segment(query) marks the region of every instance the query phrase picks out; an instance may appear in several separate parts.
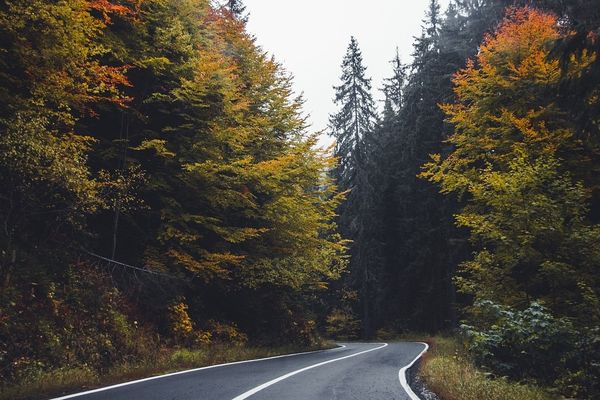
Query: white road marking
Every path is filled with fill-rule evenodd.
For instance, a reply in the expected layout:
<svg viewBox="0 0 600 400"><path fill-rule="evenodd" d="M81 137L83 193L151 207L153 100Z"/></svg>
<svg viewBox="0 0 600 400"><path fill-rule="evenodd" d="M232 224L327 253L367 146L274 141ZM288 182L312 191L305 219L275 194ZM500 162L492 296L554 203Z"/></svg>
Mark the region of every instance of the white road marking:
<svg viewBox="0 0 600 400"><path fill-rule="evenodd" d="M181 371L132 381L114 385L91 390L68 395L51 399L49 400L64 400L95 393L109 390L125 386L162 378L199 371L204 370L226 366L240 364L256 362L280 358L304 355L321 352L334 351L347 347L344 345L340 345L339 347L332 349L320 350L275 356L263 358L239 361L214 365Z"/></svg>
<svg viewBox="0 0 600 400"><path fill-rule="evenodd" d="M418 342L426 347L424 349L409 365L405 366L399 370L399 377L400 383L403 388L409 396L411 400L421 400L413 391L407 382L406 375L406 371L413 366L414 363L427 351L429 347L427 343Z"/></svg>
<svg viewBox="0 0 600 400"><path fill-rule="evenodd" d="M357 356L363 354L381 349L389 345L386 343L384 343L380 346L363 351L345 356L311 365L295 371L286 374L267 382L252 389L234 398L233 400L241 400L246 399L251 396L264 389L277 383L290 377L311 369L324 365L338 361Z"/></svg>

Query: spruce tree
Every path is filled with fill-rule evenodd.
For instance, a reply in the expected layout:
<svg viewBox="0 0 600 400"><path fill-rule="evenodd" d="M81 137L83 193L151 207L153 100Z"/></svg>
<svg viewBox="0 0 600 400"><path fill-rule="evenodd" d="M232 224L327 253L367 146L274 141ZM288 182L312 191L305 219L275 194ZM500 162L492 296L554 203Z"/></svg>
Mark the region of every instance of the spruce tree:
<svg viewBox="0 0 600 400"><path fill-rule="evenodd" d="M403 104L403 92L407 77L406 74L406 66L401 61L398 48L396 48L396 53L394 59L390 62L393 67L393 72L390 78L385 79L384 87L383 90L385 94L385 109L389 106L394 113L398 113Z"/></svg>
<svg viewBox="0 0 600 400"><path fill-rule="evenodd" d="M354 185L356 172L359 167L365 160L365 142L368 136L373 130L377 119L375 105L371 93L371 79L365 76L366 68L363 64L363 58L356 39L352 37L342 64L341 85L334 87L336 92L334 102L340 107L339 111L330 117L330 126L332 133L336 140L335 156L339 158L339 166L336 172L336 177L339 187L346 190Z"/></svg>
<svg viewBox="0 0 600 400"><path fill-rule="evenodd" d="M356 40L353 36L342 64L341 84L336 87L335 103L339 105L340 110L330 117L330 124L333 135L337 140L335 154L339 161L339 166L333 173L338 185L342 190L351 190L346 201L340 208L340 229L343 236L353 240L355 244L351 247L350 275L346 284L359 292L360 300L360 317L363 327L363 336L367 337L371 336L372 293L377 275L374 271L377 261L374 226L372 219L375 208L372 175L376 170L372 162L372 155L377 152L378 144L373 135L377 124L378 118L371 92L371 80L365 76L366 69Z"/></svg>
<svg viewBox="0 0 600 400"><path fill-rule="evenodd" d="M245 15L246 10L246 6L244 5L243 4L242 0L228 0L227 3L227 8L232 14L235 18L241 21L246 22L247 22L248 18L246 13Z"/></svg>
<svg viewBox="0 0 600 400"><path fill-rule="evenodd" d="M394 71L393 77L386 81L388 89L391 83L400 88L394 93L391 89L386 90L388 104L385 111L381 137L383 153L378 165L384 172L377 186L380 207L378 219L381 223L381 245L382 271L380 277L383 312L391 317L384 322L394 328L436 331L453 322L452 306L453 296L451 281L452 267L456 249L448 245L456 235L453 231L451 205L440 196L434 186L417 178L422 164L427 161L430 153L442 151L447 129L443 122L443 116L438 106L439 101L452 95L450 79L460 59L463 63L466 57L460 57L446 47L446 43L455 43L456 30L446 30L446 22L441 19L438 1L432 0L429 5L422 33L414 45L413 62L410 66L410 75L406 77L398 57L393 61ZM394 100L400 104L396 117L392 111Z"/></svg>

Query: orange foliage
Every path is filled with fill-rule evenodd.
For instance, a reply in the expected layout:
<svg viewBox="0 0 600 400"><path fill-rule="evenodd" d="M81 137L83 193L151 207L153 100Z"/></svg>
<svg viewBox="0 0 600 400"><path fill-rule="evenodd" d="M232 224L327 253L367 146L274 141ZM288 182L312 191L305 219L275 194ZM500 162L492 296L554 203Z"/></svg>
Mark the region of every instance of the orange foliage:
<svg viewBox="0 0 600 400"><path fill-rule="evenodd" d="M96 83L102 87L108 88L107 93L111 94L101 96L95 95L88 96L87 101L92 102L107 101L113 103L122 107L126 107L128 103L132 100L130 97L124 96L118 92L118 88L123 87L130 87L132 86L125 74L132 66L127 65L116 67L96 64L91 66L90 67L90 73L95 79Z"/></svg>
<svg viewBox="0 0 600 400"><path fill-rule="evenodd" d="M444 181L444 191L464 190L465 176L476 179L481 163L499 168L507 168L518 149L534 156L553 155L569 149L573 151L577 144L572 138L573 131L556 102L556 90L563 76L559 59L551 57L552 44L569 33L562 30L555 15L529 7L508 8L506 16L495 32L486 36L475 59L468 62L465 68L456 73L453 80L457 102L440 106L456 129L448 141L455 145L455 151L442 162L439 157L425 167L423 176L438 182ZM590 55L584 55L578 62L571 65L567 74L575 77L590 61ZM451 180L445 175L451 171Z"/></svg>
<svg viewBox="0 0 600 400"><path fill-rule="evenodd" d="M94 10L99 11L102 15L105 23L111 23L110 15L117 15L126 17L135 15L136 10L139 9L140 3L141 5L141 0L127 0L123 1L128 5L121 4L117 4L112 0L88 0L90 8Z"/></svg>
<svg viewBox="0 0 600 400"><path fill-rule="evenodd" d="M522 49L523 53L535 49L541 49L548 41L559 37L557 21L557 16L546 11L541 11L527 6L518 8L514 7L507 8L506 16L497 29L494 34L487 34L481 47L481 53L484 54L490 51L513 53L515 49Z"/></svg>
<svg viewBox="0 0 600 400"><path fill-rule="evenodd" d="M486 35L477 58L477 64L470 59L466 68L457 72L454 81L456 94L460 97L480 97L478 93L474 93L474 86L481 90L484 94L492 81L499 86L509 86L518 81L528 81L532 83L547 83L554 82L560 77L560 72L558 60L550 60L548 44L561 36L555 15L528 7L508 8L506 16L495 33Z"/></svg>

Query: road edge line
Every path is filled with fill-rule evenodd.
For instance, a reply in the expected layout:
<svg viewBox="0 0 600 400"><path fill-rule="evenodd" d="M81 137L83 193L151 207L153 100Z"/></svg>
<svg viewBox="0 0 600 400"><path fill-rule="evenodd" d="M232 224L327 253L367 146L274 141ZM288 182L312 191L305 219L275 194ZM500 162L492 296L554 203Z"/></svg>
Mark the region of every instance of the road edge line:
<svg viewBox="0 0 600 400"><path fill-rule="evenodd" d="M149 377L135 380L112 385L75 393L59 397L48 399L51 400L65 400L77 397L91 394L109 390L121 387L144 382L168 377L210 369L226 366L263 361L281 358L332 351L340 350L346 347L345 345L338 345L338 347L329 349L315 350L311 351L287 354L262 358L252 359L212 365L180 371L159 375Z"/></svg>
<svg viewBox="0 0 600 400"><path fill-rule="evenodd" d="M232 400L243 400L273 385L290 377L314 368L331 363L353 357L373 351L374 351L387 347L389 343L373 343L376 344L381 344L381 346L373 348L356 353L345 356L311 365L300 369L295 371L290 372L272 380L262 384L233 398Z"/></svg>
<svg viewBox="0 0 600 400"><path fill-rule="evenodd" d="M429 345L424 342L412 342L415 343L423 344L425 347L416 357L409 365L402 367L399 371L399 380L401 385L410 398L412 400L421 400L414 392L408 383L406 377L406 371L413 366L416 361L429 349Z"/></svg>

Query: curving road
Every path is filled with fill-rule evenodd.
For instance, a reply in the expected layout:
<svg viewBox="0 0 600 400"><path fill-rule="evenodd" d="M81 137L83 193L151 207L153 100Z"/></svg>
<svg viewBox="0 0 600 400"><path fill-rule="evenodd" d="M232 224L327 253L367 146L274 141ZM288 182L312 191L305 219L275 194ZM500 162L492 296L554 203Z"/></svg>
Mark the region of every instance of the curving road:
<svg viewBox="0 0 600 400"><path fill-rule="evenodd" d="M425 350L426 344L404 342L400 343L343 343L343 347L330 350L291 355L213 366L145 379L58 398L53 400L79 399L83 400L241 400L249 398L253 400L391 400L408 400L418 398L407 392L401 383L403 372L399 374L400 369L409 365Z"/></svg>

